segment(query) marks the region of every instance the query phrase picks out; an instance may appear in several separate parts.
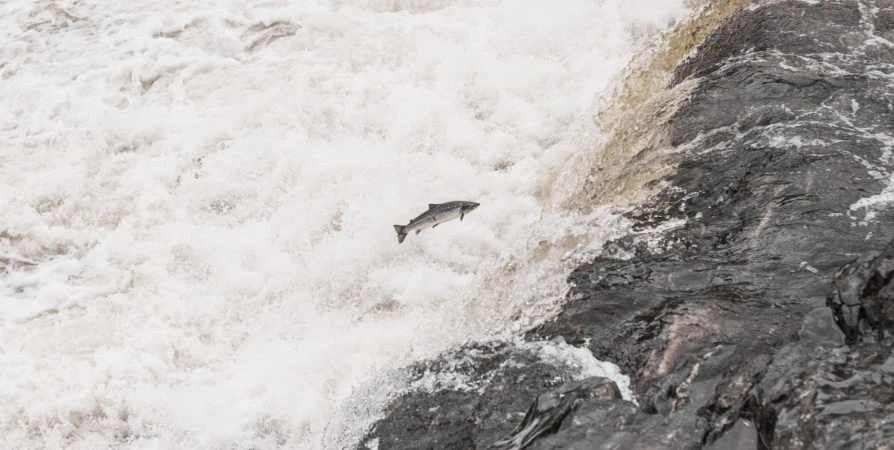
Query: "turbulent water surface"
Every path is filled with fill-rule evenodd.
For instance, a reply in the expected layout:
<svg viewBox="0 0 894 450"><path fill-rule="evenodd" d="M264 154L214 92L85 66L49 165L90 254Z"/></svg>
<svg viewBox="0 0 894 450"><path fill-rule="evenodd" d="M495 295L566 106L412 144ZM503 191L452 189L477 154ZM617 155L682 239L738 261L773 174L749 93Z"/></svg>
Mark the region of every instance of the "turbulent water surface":
<svg viewBox="0 0 894 450"><path fill-rule="evenodd" d="M570 250L584 251L625 232L625 222L603 209L585 216L555 207L541 186L569 154L580 150L595 97L643 44L689 12L683 0L549 0L187 1L9 1L0 4L0 445L4 448L334 448L362 431L382 405L356 393L395 369L465 341L517 330L537 321L563 293L566 270L558 261ZM468 217L398 242L391 225L405 222L431 204L452 200L478 201L483 205Z"/></svg>

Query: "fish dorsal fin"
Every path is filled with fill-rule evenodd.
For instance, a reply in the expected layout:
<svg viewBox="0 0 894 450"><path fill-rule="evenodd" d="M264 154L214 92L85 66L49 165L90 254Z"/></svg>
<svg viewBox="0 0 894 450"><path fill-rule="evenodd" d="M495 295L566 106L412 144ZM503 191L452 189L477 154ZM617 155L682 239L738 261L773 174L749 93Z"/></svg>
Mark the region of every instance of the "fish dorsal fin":
<svg viewBox="0 0 894 450"><path fill-rule="evenodd" d="M429 204L429 210L432 209L433 209L438 206L440 205L438 204Z"/></svg>

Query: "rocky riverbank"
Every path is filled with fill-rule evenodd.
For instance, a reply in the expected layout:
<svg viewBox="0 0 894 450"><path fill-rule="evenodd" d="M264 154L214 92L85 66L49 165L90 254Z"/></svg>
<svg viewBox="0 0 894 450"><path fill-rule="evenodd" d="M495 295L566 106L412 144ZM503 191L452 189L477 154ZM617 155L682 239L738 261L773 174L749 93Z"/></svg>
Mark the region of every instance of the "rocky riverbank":
<svg viewBox="0 0 894 450"><path fill-rule="evenodd" d="M662 125L669 147L641 147L633 160L650 160L657 151L675 170L647 186L659 192L628 215L638 229L668 228L647 240L636 234L607 244L602 255L572 272L567 303L557 317L526 334L528 340L558 340L589 349L598 359L615 362L631 378L636 404L623 399L610 381L596 377L574 382L570 371L509 346L474 346L457 352L474 352L484 363L468 365L466 375L479 381L475 393L448 388L410 393L395 400L361 446L382 449L412 449L773 448L884 448L894 441L894 243L894 98L894 0L838 1L780 1L749 7L724 20L675 72L668 88L693 83L688 99ZM425 371L440 370L436 361L421 365Z"/></svg>

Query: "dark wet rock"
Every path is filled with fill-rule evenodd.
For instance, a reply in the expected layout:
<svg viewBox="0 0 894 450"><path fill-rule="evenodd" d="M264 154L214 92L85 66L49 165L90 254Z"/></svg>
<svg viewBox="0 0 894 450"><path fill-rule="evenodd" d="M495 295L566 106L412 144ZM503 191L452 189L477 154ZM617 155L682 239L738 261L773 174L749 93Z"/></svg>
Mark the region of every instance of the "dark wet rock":
<svg viewBox="0 0 894 450"><path fill-rule="evenodd" d="M765 439L770 420L752 400L753 391L774 367L807 363L807 356L844 343L828 308L824 308L834 273L854 258L882 248L894 235L894 215L888 207L867 220L867 211L853 207L861 200L886 190L894 164L886 153L894 128L891 79L866 75L870 67L894 64L894 53L869 43L876 38L869 25L876 10L854 1L829 1L812 4L791 1L744 11L721 26L676 73L676 82L691 76L702 77L688 104L680 108L669 127L678 154L678 172L666 179L672 185L631 216L644 228L682 218L686 224L659 237L659 244L644 245L635 235L610 244L634 256L626 260L604 257L579 267L572 275L571 301L557 318L533 332L538 337L564 336L572 345L588 345L597 357L615 362L632 377L634 391L645 410L662 415L695 414L708 420L704 443L709 445L742 418L754 420ZM857 307L868 324L885 313L862 304ZM800 351L782 349L801 338Z"/></svg>
<svg viewBox="0 0 894 450"><path fill-rule="evenodd" d="M767 448L817 448L834 449L857 448L888 448L894 440L894 379L883 369L884 363L891 354L891 341L883 345L875 344L859 344L849 347L845 346L830 351L810 352L795 344L782 350L778 358L768 369L768 373L754 390L755 411L763 422L760 431Z"/></svg>
<svg viewBox="0 0 894 450"><path fill-rule="evenodd" d="M832 348L841 346L845 344L845 336L837 324L832 310L827 307L819 307L808 313L803 322L799 334L799 339L800 345L810 348Z"/></svg>
<svg viewBox="0 0 894 450"><path fill-rule="evenodd" d="M705 421L697 417L680 415L670 416L655 415L646 413L632 403L621 400L592 399L587 401L564 421L561 431L538 440L529 448L533 450L645 449L658 450L670 448L695 449L700 447L700 439L705 431Z"/></svg>
<svg viewBox="0 0 894 450"><path fill-rule="evenodd" d="M836 273L828 303L834 309L837 322L848 338L848 344L860 341L875 342L894 332L894 242L881 255L869 262L856 261L846 265Z"/></svg>
<svg viewBox="0 0 894 450"><path fill-rule="evenodd" d="M775 448L887 448L894 440L894 378L891 374L894 363L894 329L887 313L894 311L894 241L880 255L846 264L836 274L828 302L836 311L835 318L849 336L848 347L844 345L844 332L831 341L824 338L820 343L812 337L828 335L831 308L818 308L822 315L811 313L804 321L800 340L789 344L780 350L753 392L754 410L765 419L761 433L766 444Z"/></svg>
<svg viewBox="0 0 894 450"><path fill-rule="evenodd" d="M733 427L728 430L717 440L708 446L708 450L753 450L758 448L758 435L755 426L749 420L739 419Z"/></svg>
<svg viewBox="0 0 894 450"><path fill-rule="evenodd" d="M495 443L494 448L500 450L520 450L527 447L538 438L555 434L563 427L563 422L569 419L569 415L573 414L581 404L596 399L621 399L621 394L616 384L607 378L597 377L593 377L582 380L567 383L557 389L538 396L519 425L514 429L510 436ZM570 420L573 427L575 421L573 416Z"/></svg>
<svg viewBox="0 0 894 450"><path fill-rule="evenodd" d="M622 400L586 399L566 416L558 430L535 439L529 449L627 448L883 448L894 440L894 362L891 241L894 236L894 206L865 200L890 191L894 172L894 2L883 0L828 0L820 2L780 1L742 11L722 24L676 72L672 84L697 78L697 87L667 125L677 171L661 181L668 187L629 215L639 233L607 244L601 256L573 271L567 304L555 318L528 333L529 340L563 338L571 345L588 347L597 358L616 363L630 376L639 407ZM552 388L507 384L491 393L492 416L516 415L491 430L508 432L521 422L520 408ZM404 440L417 433L449 433L448 428L396 429L404 417L392 413L379 423ZM412 408L426 397L406 396L391 408ZM492 440L471 439L458 448L485 448ZM453 428L452 436L474 436L467 428ZM647 233L650 228L679 224L668 231ZM475 423L481 409L466 417Z"/></svg>
<svg viewBox="0 0 894 450"><path fill-rule="evenodd" d="M522 349L505 341L467 346L412 368L409 379L412 390L399 401L393 403L387 412L388 419L377 423L364 441L365 448L374 447L371 443L375 441L380 449L434 450L488 448L497 441L506 438L523 419L530 408L531 402L543 393L571 381L579 369L574 367L558 365L544 360L534 349ZM605 383L595 383L589 392L603 392ZM616 392L617 388L612 382L611 387Z"/></svg>

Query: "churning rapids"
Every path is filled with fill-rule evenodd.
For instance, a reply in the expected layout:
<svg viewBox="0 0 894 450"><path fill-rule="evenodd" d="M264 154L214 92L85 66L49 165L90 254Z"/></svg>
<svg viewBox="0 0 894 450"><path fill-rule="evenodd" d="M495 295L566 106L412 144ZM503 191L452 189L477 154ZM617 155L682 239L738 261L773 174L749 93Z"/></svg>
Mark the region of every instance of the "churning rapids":
<svg viewBox="0 0 894 450"><path fill-rule="evenodd" d="M558 207L569 154L592 149L594 99L613 84L634 53L691 11L684 0L447 0L189 1L11 0L0 3L0 447L12 449L72 448L207 449L337 448L359 438L387 397L369 386L399 385L395 370L463 342L516 333L547 316L564 294L571 260L628 231L625 220L604 208L586 214ZM398 245L391 224L406 221L427 205L458 198L482 203L474 215ZM578 358L583 371L610 373L625 386L615 367L568 347L544 349L557 357Z"/></svg>

